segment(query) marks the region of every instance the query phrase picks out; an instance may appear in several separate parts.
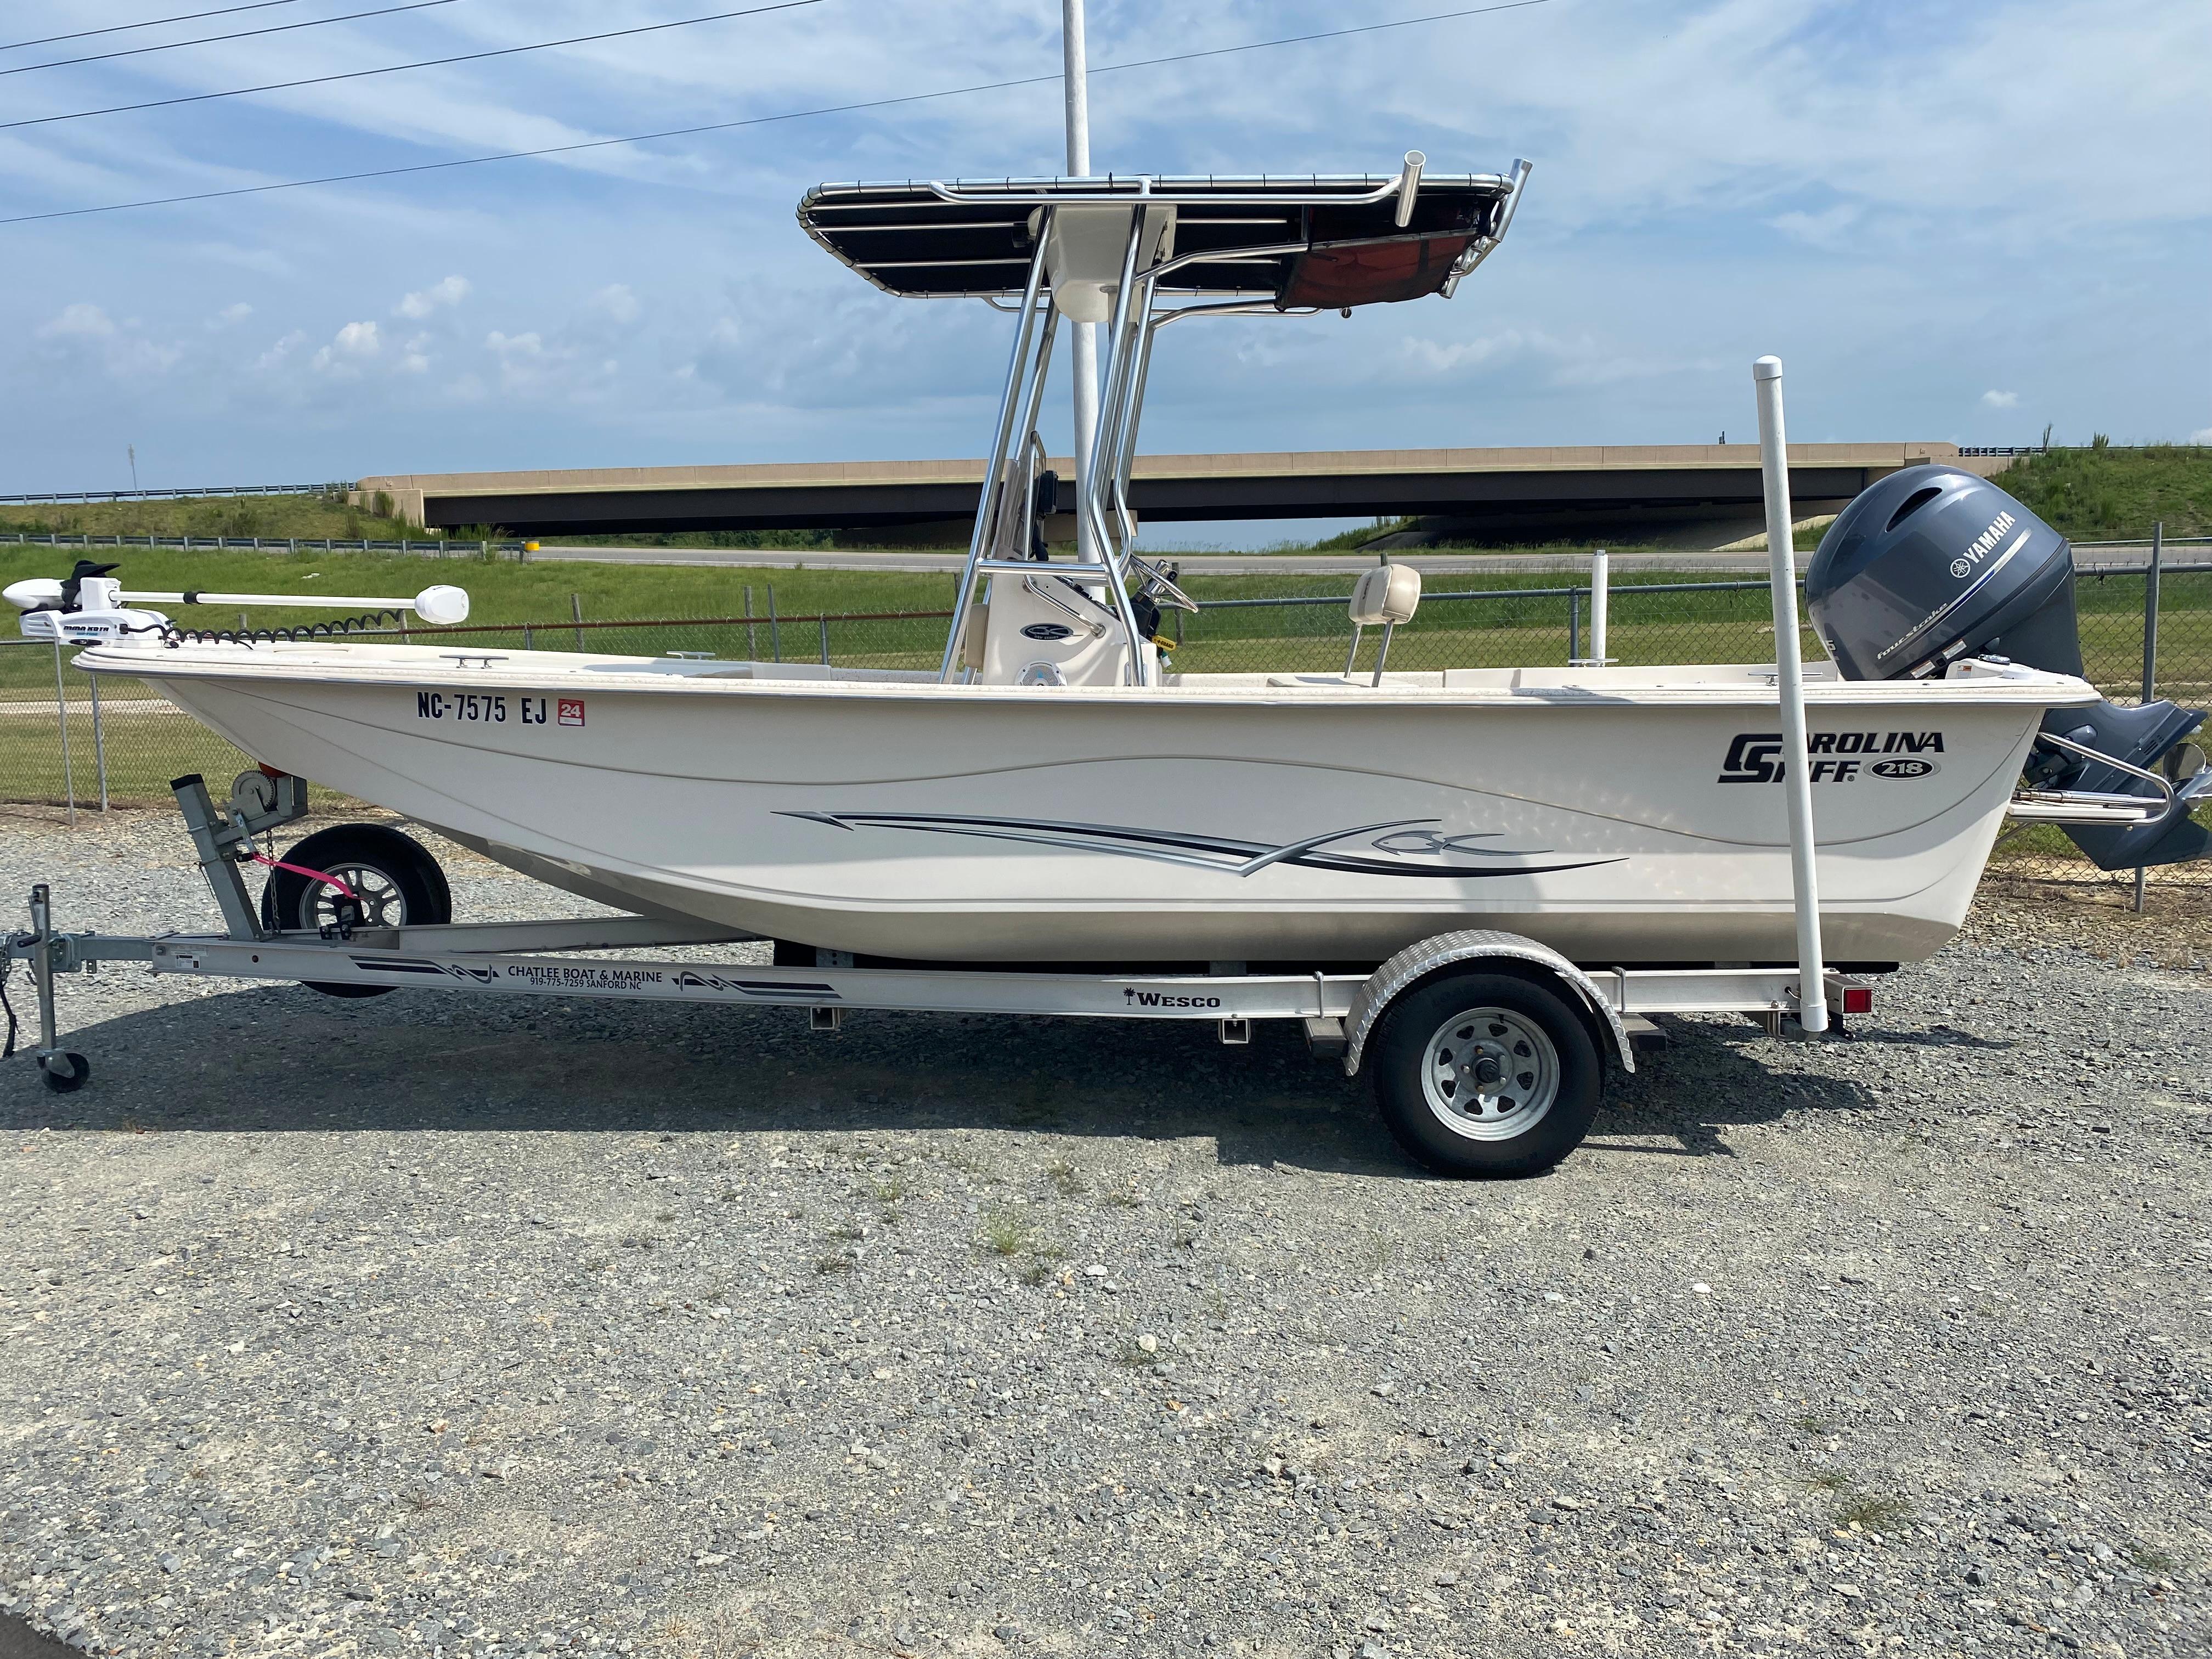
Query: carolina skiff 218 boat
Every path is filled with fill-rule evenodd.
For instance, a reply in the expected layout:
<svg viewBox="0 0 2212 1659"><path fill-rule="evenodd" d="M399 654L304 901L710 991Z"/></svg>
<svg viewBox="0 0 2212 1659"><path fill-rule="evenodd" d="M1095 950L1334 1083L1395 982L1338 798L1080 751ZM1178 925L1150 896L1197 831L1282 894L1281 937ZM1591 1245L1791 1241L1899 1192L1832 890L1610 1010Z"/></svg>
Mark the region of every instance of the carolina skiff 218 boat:
<svg viewBox="0 0 2212 1659"><path fill-rule="evenodd" d="M806 1005L822 1030L854 1006L1213 1020L1233 1042L1258 1018L1299 1018L1316 1048L1375 1075L1384 1120L1416 1157L1451 1173L1523 1174L1558 1161L1588 1130L1607 1060L1629 1067L1651 1013L1731 1010L1813 1034L1872 995L1844 975L1926 957L1958 928L2006 814L2059 821L2107 868L2202 856L2209 837L2189 815L2212 778L2175 763L2200 714L2108 704L2081 678L2068 544L1985 480L1932 465L1893 474L1839 516L1806 576L1808 611L1832 660L1799 677L1793 571L1774 560L1779 665L1387 671L1391 634L1416 617L1419 575L1385 563L1359 582L1345 672L1181 673L1158 640L1161 606L1191 607L1170 574L1137 556L1127 489L1151 353L1164 326L1195 317L1300 314L1452 293L1505 236L1529 174L1433 176L1413 156L1392 178L1103 178L819 187L799 207L809 234L888 293L981 298L1012 313L1014 343L954 623L934 672L389 644L332 633L226 638L185 631L136 605L240 596L131 595L101 567L11 589L29 634L88 642L81 667L143 678L260 762L219 808L196 777L176 792L228 931L130 939L62 933L40 887L28 932L0 941L39 975L41 1068L57 1090L81 1085L88 1063L58 1045L53 976L106 959L180 972L300 980L343 995L418 986L465 992ZM426 848L388 825L339 826L270 856L270 836L306 811L305 778L402 812L524 872L635 915L515 925L453 923L445 879ZM1100 420L1076 497L1084 531L1073 559L1049 557L1038 520L1060 501L1036 423L1061 319L1108 324ZM775 964L578 963L544 951L741 938L775 940ZM1787 531L1778 362L1761 360L1769 524ZM466 597L439 589L362 604L456 621ZM245 861L274 866L256 914L241 879ZM1372 668L1354 672L1364 627L1384 630Z"/></svg>
<svg viewBox="0 0 2212 1659"><path fill-rule="evenodd" d="M101 642L77 659L84 669L141 677L265 765L398 811L550 884L629 908L701 919L802 946L908 962L1373 962L1443 928L1507 927L1586 963L1776 961L1794 948L1774 670L1767 665L1201 675L1176 672L1156 641L1160 606L1189 602L1133 549L1127 489L1149 360L1164 325L1203 316L1299 313L1452 293L1505 236L1529 174L1427 175L1413 162L1396 177L1073 179L819 186L799 207L806 233L878 287L897 295L977 296L1012 308L1015 341L958 612L939 672L356 642L190 641L157 629ZM1989 655L2021 597L2070 647L2070 560L2065 543L1984 480L1930 466L1896 474L1836 526L1810 586L1815 624L1872 647L1808 673L1805 691L1827 949L1838 962L1889 964L1926 957L1957 929L2047 714L2100 705L2074 658L2037 668ZM1085 562L1044 557L1036 519L1054 496L1036 423L1060 319L1109 324ZM1368 621L1410 621L1419 579L1395 568L1365 584Z"/></svg>

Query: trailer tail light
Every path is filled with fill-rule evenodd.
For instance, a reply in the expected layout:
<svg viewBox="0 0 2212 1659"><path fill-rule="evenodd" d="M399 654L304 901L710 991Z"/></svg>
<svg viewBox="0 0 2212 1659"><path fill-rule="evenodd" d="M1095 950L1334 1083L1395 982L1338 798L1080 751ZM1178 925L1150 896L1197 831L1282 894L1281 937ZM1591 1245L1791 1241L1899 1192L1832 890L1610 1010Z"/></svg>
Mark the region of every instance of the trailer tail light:
<svg viewBox="0 0 2212 1659"><path fill-rule="evenodd" d="M1872 987L1846 985L1841 988L1841 1012L1847 1015L1862 1015L1872 1012L1874 994Z"/></svg>

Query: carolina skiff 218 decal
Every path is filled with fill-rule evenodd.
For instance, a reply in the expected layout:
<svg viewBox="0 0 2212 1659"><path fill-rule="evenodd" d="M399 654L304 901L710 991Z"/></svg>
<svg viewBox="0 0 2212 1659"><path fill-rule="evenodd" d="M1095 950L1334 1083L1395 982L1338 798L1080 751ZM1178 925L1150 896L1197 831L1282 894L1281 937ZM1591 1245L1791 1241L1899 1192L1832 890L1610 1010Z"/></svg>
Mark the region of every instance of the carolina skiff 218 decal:
<svg viewBox="0 0 2212 1659"><path fill-rule="evenodd" d="M1888 780L1914 780L1931 775L1941 769L1938 763L1923 757L1926 754L1944 752L1943 734L1939 731L1808 732L1808 750L1813 783L1846 783L1865 774ZM1739 733L1732 740L1716 781L1725 784L1779 782L1786 771L1781 733ZM1881 755L1897 758L1874 760Z"/></svg>
<svg viewBox="0 0 2212 1659"><path fill-rule="evenodd" d="M1510 859L1547 856L1550 849L1514 849L1474 846L1503 832L1440 834L1438 819L1395 820L1334 830L1279 845L1134 828L1006 817L935 814L786 811L776 815L811 821L849 832L865 829L885 829L1015 842L1176 864L1249 878L1275 864L1392 877L1476 878L1546 874L1622 861L1613 858L1542 865L1478 865L1439 860L1466 858ZM1325 848L1361 836L1372 836L1365 849L1387 858Z"/></svg>

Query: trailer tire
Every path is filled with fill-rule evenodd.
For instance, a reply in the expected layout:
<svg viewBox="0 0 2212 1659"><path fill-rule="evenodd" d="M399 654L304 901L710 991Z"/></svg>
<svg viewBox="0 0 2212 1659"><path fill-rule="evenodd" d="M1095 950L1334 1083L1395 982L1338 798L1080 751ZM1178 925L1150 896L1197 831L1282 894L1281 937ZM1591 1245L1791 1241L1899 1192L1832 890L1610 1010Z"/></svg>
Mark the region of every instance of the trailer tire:
<svg viewBox="0 0 2212 1659"><path fill-rule="evenodd" d="M379 926L442 924L452 920L450 886L434 857L414 838L382 824L343 824L308 836L285 854L285 863L335 874L361 892L374 908L359 925ZM273 870L260 902L262 924L271 930L313 932L331 922L334 890L293 870ZM396 987L307 981L308 988L337 998L362 998L383 994Z"/></svg>
<svg viewBox="0 0 2212 1659"><path fill-rule="evenodd" d="M1520 975L1473 971L1441 975L1407 994L1386 1012L1371 1050L1378 1105L1385 1125L1408 1155L1438 1174L1461 1177L1518 1177L1540 1173L1569 1155L1589 1133L1601 1090L1604 1068L1586 1022L1558 989Z"/></svg>

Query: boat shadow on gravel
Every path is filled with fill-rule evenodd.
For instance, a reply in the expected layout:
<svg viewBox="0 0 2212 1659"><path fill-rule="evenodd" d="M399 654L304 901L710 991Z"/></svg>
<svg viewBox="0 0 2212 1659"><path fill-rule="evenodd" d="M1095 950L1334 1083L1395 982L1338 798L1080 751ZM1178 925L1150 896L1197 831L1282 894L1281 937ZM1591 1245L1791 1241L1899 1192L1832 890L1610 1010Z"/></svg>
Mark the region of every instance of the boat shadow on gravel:
<svg viewBox="0 0 2212 1659"><path fill-rule="evenodd" d="M708 1134L1014 1132L1161 1140L1212 1139L1220 1163L1380 1175L1418 1173L1382 1127L1364 1083L1312 1056L1288 1023L1256 1024L1249 1047L1221 1046L1211 1024L856 1012L837 1035L810 1033L800 1012L587 1001L444 1000L420 993L340 1001L294 986L250 986L98 1020L80 1002L66 1043L91 1059L92 1080L72 1095L51 1093L21 1059L0 1069L0 1129L117 1133L669 1133ZM1589 1139L1595 1148L1681 1156L1733 1156L1729 1129L1870 1105L1871 1095L1850 1078L1850 1045L1822 1049L1816 1068L1773 1063L1782 1053L1750 1024L1680 1019L1666 1051L1641 1056L1636 1074L1614 1076ZM1898 1033L1892 1042L1929 1042L1931 1033Z"/></svg>

